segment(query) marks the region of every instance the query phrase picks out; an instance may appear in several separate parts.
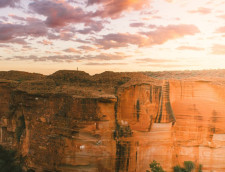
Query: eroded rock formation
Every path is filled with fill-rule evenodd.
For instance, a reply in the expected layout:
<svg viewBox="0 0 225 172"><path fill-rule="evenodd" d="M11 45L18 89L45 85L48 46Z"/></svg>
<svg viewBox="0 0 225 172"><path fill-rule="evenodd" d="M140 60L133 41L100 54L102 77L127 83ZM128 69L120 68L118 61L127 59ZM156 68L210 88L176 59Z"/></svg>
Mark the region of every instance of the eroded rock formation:
<svg viewBox="0 0 225 172"><path fill-rule="evenodd" d="M150 161L157 160L166 171L170 172L175 165L182 165L184 161L193 161L196 165L203 164L203 171L223 171L225 167L224 163L225 159L225 84L224 71L220 71L198 72L138 73L119 73L107 72L93 76L78 71L59 71L52 75L48 76L13 71L0 73L0 144L6 147L17 150L25 159L24 168L39 171L51 171L74 172L78 171L97 172L142 172L148 170Z"/></svg>

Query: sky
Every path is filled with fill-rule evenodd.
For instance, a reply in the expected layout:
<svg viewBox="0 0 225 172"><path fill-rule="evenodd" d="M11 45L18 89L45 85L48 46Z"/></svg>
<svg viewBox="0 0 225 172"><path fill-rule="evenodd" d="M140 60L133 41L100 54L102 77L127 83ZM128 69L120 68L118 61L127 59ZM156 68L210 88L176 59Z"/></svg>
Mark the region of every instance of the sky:
<svg viewBox="0 0 225 172"><path fill-rule="evenodd" d="M224 69L225 67L225 0L0 0L0 71L16 70L49 74L59 70L81 70L93 74L109 71L121 72L181 70Z"/></svg>

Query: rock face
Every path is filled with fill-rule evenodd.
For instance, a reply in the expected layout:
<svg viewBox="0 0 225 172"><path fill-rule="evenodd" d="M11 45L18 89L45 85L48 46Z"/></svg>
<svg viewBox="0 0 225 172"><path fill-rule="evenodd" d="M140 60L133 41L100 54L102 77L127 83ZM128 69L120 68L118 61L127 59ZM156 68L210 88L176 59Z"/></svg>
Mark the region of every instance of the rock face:
<svg viewBox="0 0 225 172"><path fill-rule="evenodd" d="M21 76L23 73L19 75L25 81L17 80L18 74L14 72L0 74L0 144L6 147L17 150L25 159L24 169L32 169L38 172L47 171L78 172L82 171L87 172L142 172L149 169L149 163L156 159L166 171L171 172L176 165L182 166L184 161L193 161L197 168L200 163L203 165L203 171L224 171L225 151L225 88L224 84L225 78L221 77L221 71L210 72L210 76L220 77L215 81L204 74L205 78L201 76L201 81L198 72L194 74L194 78L187 78L186 74L179 74L179 78L174 74L169 77L165 74L139 73L120 73L106 72L102 74L91 76L83 72L69 71L61 71L49 76L44 76L36 74ZM154 79L155 75L162 79Z"/></svg>

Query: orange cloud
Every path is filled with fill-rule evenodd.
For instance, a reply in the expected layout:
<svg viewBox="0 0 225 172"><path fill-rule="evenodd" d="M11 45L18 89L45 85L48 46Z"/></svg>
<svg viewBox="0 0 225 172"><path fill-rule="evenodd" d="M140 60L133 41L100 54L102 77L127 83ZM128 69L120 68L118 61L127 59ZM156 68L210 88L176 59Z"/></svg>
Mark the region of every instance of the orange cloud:
<svg viewBox="0 0 225 172"><path fill-rule="evenodd" d="M47 40L43 40L38 43L40 43L46 45L53 45L53 42Z"/></svg>
<svg viewBox="0 0 225 172"><path fill-rule="evenodd" d="M96 11L94 15L103 17L118 18L121 14L124 11L139 10L149 5L149 0L112 0L114 1L108 0L88 0L88 5L98 4L102 6L102 10L100 10Z"/></svg>
<svg viewBox="0 0 225 172"><path fill-rule="evenodd" d="M223 19L225 19L225 15L219 15L221 16L216 16Z"/></svg>
<svg viewBox="0 0 225 172"><path fill-rule="evenodd" d="M181 50L189 50L200 51L205 49L203 48L191 46L179 46L181 47L177 47L176 49Z"/></svg>
<svg viewBox="0 0 225 172"><path fill-rule="evenodd" d="M212 50L212 54L219 55L225 55L225 45L215 44L214 46L213 44Z"/></svg>
<svg viewBox="0 0 225 172"><path fill-rule="evenodd" d="M216 30L216 33L225 33L225 26L223 27L221 27Z"/></svg>
<svg viewBox="0 0 225 172"><path fill-rule="evenodd" d="M73 53L80 53L80 51L73 48L67 48L69 49L65 49L64 52Z"/></svg>

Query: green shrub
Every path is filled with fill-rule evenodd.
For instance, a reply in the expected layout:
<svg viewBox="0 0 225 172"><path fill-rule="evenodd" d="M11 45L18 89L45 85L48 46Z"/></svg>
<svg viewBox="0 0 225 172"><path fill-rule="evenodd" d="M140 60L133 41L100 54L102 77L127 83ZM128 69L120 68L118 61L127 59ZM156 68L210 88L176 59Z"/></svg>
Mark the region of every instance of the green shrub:
<svg viewBox="0 0 225 172"><path fill-rule="evenodd" d="M154 159L153 162L150 164L149 164L151 171L152 172L165 172L161 166L159 162L158 164ZM146 172L151 172L148 170L146 170Z"/></svg>
<svg viewBox="0 0 225 172"><path fill-rule="evenodd" d="M186 169L183 168L177 165L177 166L174 167L174 172L187 172Z"/></svg>
<svg viewBox="0 0 225 172"><path fill-rule="evenodd" d="M199 164L198 172L202 172L202 164Z"/></svg>
<svg viewBox="0 0 225 172"><path fill-rule="evenodd" d="M187 171L187 172L191 172L195 167L195 164L191 161L184 161L184 166Z"/></svg>
<svg viewBox="0 0 225 172"><path fill-rule="evenodd" d="M17 163L18 161L17 157L16 156L16 152L11 150L8 150L4 149L0 144L0 171L3 172L22 172L22 170L21 166Z"/></svg>

